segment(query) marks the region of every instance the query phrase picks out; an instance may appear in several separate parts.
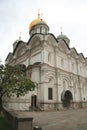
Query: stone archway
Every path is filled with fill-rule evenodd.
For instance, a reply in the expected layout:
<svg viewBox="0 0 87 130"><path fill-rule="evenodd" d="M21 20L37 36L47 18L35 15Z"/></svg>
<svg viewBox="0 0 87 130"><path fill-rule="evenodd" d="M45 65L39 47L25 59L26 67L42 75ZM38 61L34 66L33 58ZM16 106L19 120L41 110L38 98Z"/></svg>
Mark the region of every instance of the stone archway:
<svg viewBox="0 0 87 130"><path fill-rule="evenodd" d="M67 91L63 91L61 95L61 99L63 103L63 107L65 108L69 108L71 105L71 101L72 103L73 98L72 94L70 90L65 90Z"/></svg>

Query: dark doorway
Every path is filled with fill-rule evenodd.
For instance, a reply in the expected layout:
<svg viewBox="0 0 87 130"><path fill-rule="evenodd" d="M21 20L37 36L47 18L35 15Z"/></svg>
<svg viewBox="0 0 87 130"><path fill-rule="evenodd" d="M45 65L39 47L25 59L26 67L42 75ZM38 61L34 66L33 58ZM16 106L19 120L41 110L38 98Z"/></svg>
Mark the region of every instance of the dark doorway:
<svg viewBox="0 0 87 130"><path fill-rule="evenodd" d="M67 91L63 91L61 96L63 103L63 107L68 108L69 108L73 99L72 93L68 90Z"/></svg>
<svg viewBox="0 0 87 130"><path fill-rule="evenodd" d="M37 105L37 96L36 95L32 95L31 98L31 106L33 110L35 110Z"/></svg>

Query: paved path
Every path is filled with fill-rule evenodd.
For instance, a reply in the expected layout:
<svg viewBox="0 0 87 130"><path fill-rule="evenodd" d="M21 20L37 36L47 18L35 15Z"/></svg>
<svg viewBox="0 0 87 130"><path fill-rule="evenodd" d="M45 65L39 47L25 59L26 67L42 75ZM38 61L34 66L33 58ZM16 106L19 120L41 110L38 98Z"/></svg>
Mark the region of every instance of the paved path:
<svg viewBox="0 0 87 130"><path fill-rule="evenodd" d="M33 124L34 126L38 126L42 127L42 130L87 130L87 108L83 108L81 109L73 109L61 111L57 111L45 112L24 112L20 113L34 118L33 120Z"/></svg>

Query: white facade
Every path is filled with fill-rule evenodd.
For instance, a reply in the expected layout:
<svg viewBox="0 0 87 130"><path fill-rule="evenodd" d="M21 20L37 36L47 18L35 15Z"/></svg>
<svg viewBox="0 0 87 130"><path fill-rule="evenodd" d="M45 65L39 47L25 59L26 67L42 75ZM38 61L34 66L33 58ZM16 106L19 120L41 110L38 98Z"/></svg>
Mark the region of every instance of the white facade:
<svg viewBox="0 0 87 130"><path fill-rule="evenodd" d="M6 59L6 63L11 65L13 66L17 64L23 64L27 67L26 73L29 78L31 78L31 80L35 82L36 86L36 87L35 91L31 92L23 97L19 97L19 98L16 97L9 100L4 101L4 105L10 109L19 110L27 110L34 109L35 107L42 110L57 109L62 109L68 107L82 107L86 106L87 100L87 60L83 55L82 53L78 54L75 48L70 48L69 45L69 40L66 36L62 34L60 35L56 38L53 34L49 33L49 28L47 24L42 19L38 18L38 20L35 24L30 27L30 38L28 42L26 43L21 40L17 40L13 45L13 53L9 53L9 54Z"/></svg>

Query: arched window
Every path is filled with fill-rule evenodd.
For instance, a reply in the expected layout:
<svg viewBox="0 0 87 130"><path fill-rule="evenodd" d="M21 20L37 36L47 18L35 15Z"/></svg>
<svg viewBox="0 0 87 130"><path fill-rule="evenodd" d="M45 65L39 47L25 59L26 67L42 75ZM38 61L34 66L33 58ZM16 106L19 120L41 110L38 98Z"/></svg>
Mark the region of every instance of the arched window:
<svg viewBox="0 0 87 130"><path fill-rule="evenodd" d="M52 100L53 98L53 88L48 88L48 100Z"/></svg>

